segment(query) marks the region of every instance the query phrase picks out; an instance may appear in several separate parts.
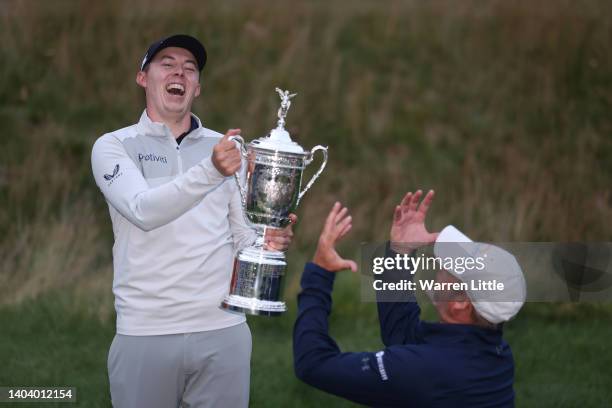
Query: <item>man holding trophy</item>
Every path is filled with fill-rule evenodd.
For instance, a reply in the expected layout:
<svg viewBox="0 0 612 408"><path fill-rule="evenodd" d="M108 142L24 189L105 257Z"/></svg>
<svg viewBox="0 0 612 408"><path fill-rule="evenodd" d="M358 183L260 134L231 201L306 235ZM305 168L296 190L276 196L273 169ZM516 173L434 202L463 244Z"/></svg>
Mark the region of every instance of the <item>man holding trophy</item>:
<svg viewBox="0 0 612 408"><path fill-rule="evenodd" d="M224 136L203 127L201 121L191 112L193 101L200 93L200 74L206 62L206 50L197 39L186 35L174 35L151 44L143 60L135 82L145 90L146 107L137 124L105 134L96 141L92 151L92 168L95 180L108 204L114 232L113 260L114 270L113 290L117 315L117 333L109 350L108 365L112 402L115 407L176 407L180 405L199 407L247 407L249 398L251 335L244 314L234 310L248 311L254 307L219 307L229 290L235 254L258 241L257 250L270 252L275 256L287 249L292 237L291 223L295 222L294 205L273 214L260 212L259 225L265 221L266 225L258 235L245 221L243 197L231 176L238 174L242 161L236 142L229 139L239 135L240 129L231 129ZM282 164L278 169L291 169L291 165ZM267 298L264 305L279 303Z"/></svg>

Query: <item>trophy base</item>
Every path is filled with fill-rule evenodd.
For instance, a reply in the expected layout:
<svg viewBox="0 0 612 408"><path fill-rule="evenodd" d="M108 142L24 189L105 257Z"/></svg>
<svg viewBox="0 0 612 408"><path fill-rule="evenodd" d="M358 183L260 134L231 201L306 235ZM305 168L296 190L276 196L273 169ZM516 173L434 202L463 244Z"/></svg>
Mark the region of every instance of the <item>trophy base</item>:
<svg viewBox="0 0 612 408"><path fill-rule="evenodd" d="M225 297L220 306L222 308L254 315L271 316L278 316L287 310L286 304L281 299L282 285L286 264L284 254L279 251L271 251L259 246L252 246L240 251L235 260L229 294Z"/></svg>
<svg viewBox="0 0 612 408"><path fill-rule="evenodd" d="M284 313L287 309L285 302L279 301L264 301L254 298L250 298L234 295L227 295L221 305L222 308L252 315L267 316L279 316Z"/></svg>

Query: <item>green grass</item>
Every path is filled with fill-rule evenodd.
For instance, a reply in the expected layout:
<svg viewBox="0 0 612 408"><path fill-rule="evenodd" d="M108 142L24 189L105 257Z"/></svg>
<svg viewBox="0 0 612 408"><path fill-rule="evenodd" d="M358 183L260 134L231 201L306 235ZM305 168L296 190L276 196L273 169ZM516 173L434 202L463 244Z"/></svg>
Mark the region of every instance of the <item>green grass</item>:
<svg viewBox="0 0 612 408"><path fill-rule="evenodd" d="M0 360L2 364L0 371L0 384L4 386L77 387L77 406L86 407L110 407L106 366L106 355L114 334L114 327L109 323L102 323L97 316L86 313L65 294L52 293L39 300L26 302L17 307L6 307L0 310L0 322L2 326L2 334L0 338ZM44 403L44 406L75 406L75 404ZM40 404L20 404L16 406L40 406Z"/></svg>
<svg viewBox="0 0 612 408"><path fill-rule="evenodd" d="M530 304L505 328L505 336L512 347L516 364L517 407L606 407L612 398L612 372L608 369L612 363L612 355L609 351L611 309L607 306L598 307ZM53 293L36 300L31 300L15 306L6 306L0 309L2 332L0 339L0 384L16 386L70 386L78 388L78 404L44 404L50 406L110 407L106 363L106 357L114 332L113 319L104 321L87 310L82 300L69 293ZM290 313L278 318L248 317L253 336L251 407L347 407L355 405L300 383L293 374L291 343L291 335L295 314L295 301L290 299ZM332 315L332 334L344 351L376 350L381 348L374 303L361 303L358 295L356 277L348 273L338 279L334 298L335 306ZM424 317L433 318L432 309L425 306Z"/></svg>
<svg viewBox="0 0 612 408"><path fill-rule="evenodd" d="M612 191L612 57L608 51L612 17L611 2L495 1L483 6L478 1L394 2L386 8L369 1L328 3L315 1L295 5L276 0L254 8L246 1L184 2L170 13L159 3L128 7L116 0L85 7L74 1L40 2L28 0L0 8L0 34L5 40L0 51L0 207L0 302L10 304L63 285L66 279L90 286L92 277L109 276L112 233L105 202L93 182L89 160L91 146L99 135L135 122L143 108L142 90L133 83L137 67L149 42L169 32L184 31L199 36L208 47L209 60L202 77L203 92L193 108L208 127L219 130L240 126L247 141L265 134L273 126L278 103L275 85L298 91L287 120L294 138L307 149L317 144L329 145L330 161L324 173L302 201L298 214L303 220L295 248L303 252L317 237L320 223L332 202L339 199L351 207L355 222L350 244L385 239L393 206L408 189L434 188L438 193L429 224L436 230L452 222L477 239L507 241L604 240L609 239Z"/></svg>
<svg viewBox="0 0 612 408"><path fill-rule="evenodd" d="M414 1L293 2L205 1L184 1L168 9L164 2L138 0L127 5L118 0L89 3L66 0L47 2L27 0L0 4L0 216L0 385L69 383L78 387L81 407L108 406L105 360L112 333L112 231L105 202L92 181L89 159L90 147L99 135L135 122L143 108L142 92L133 81L146 47L155 39L174 31L195 34L206 43L209 59L202 78L203 92L193 108L208 127L219 130L240 126L247 141L265 134L273 126L278 103L275 85L298 92L286 122L294 138L307 149L317 144L329 145L330 160L326 170L301 203L287 286L287 298L296 297L299 270L317 239L321 222L334 200L341 200L351 208L355 227L341 251L355 254L360 242L385 240L393 206L407 189L434 188L439 193L429 215L432 230L455 224L477 240L520 241L609 240L612 223L612 58L610 47L612 3L606 0ZM607 406L610 399L609 313L590 306L530 305L506 330L516 355L518 406ZM254 406L348 406L298 383L291 374L290 337L293 314L275 320L253 319L254 345L252 402ZM360 303L348 275L338 289L333 331L345 349L379 348L373 304Z"/></svg>

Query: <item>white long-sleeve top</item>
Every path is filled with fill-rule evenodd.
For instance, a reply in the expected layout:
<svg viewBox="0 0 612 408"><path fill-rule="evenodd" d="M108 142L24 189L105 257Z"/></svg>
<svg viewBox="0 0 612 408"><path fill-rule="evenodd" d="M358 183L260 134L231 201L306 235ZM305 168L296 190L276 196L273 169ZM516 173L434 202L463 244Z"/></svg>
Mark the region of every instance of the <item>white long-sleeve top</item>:
<svg viewBox="0 0 612 408"><path fill-rule="evenodd" d="M92 150L92 169L96 183L106 198L114 231L113 260L114 271L113 290L117 315L117 333L128 335L157 335L203 331L229 327L246 321L244 315L229 312L218 308L229 287L235 252L253 242L256 234L245 222L238 190L232 177L223 177L211 163L212 148L223 135L203 127L197 116L198 128L190 132L179 146L167 126L151 121L145 111L137 124L101 136L95 143Z"/></svg>

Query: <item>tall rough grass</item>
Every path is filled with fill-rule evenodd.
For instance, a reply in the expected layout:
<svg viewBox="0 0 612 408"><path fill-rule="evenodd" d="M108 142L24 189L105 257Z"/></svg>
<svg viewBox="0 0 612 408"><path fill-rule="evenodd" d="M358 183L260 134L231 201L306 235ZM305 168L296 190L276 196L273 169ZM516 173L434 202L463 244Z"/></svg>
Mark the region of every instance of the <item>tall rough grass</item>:
<svg viewBox="0 0 612 408"><path fill-rule="evenodd" d="M194 109L208 127L219 130L240 126L247 140L262 136L273 127L278 101L273 87L282 86L298 93L287 120L294 138L305 147L328 143L330 150L329 167L301 205L297 239L289 257L297 270L316 241L320 223L332 202L339 199L353 209L355 230L344 250L354 254L360 241L385 239L392 208L406 190L434 188L439 195L430 215L433 229L452 223L481 240L609 240L612 223L612 69L612 3L604 1L479 1L309 2L182 2L172 6L157 1L41 2L30 0L0 3L0 129L0 302L15 302L53 288L76 287L85 293L102 293L107 306L110 287L112 234L105 204L92 179L89 164L90 147L100 134L135 122L143 108L142 92L133 81L145 48L154 40L169 33L184 32L199 36L208 47L209 61L202 76L203 92ZM289 285L290 294L297 288L296 275Z"/></svg>

